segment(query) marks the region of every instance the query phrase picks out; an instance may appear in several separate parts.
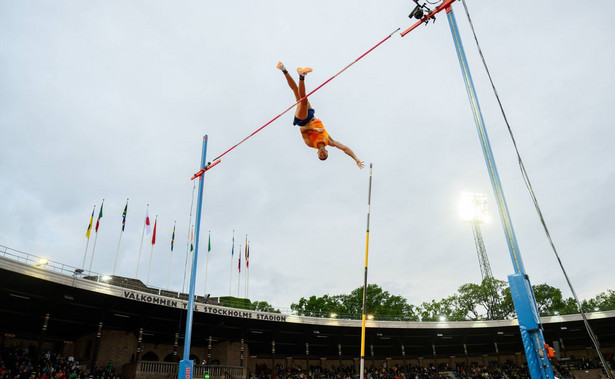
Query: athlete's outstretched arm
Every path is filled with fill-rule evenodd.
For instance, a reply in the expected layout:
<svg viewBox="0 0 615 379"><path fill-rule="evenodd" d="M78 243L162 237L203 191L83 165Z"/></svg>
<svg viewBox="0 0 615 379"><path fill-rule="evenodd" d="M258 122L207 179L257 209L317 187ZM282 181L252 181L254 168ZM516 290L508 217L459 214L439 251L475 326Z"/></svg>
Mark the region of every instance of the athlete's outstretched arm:
<svg viewBox="0 0 615 379"><path fill-rule="evenodd" d="M333 140L329 135L329 145L332 146L339 148L341 150L349 156L354 159L358 167L362 169L364 166L364 162L357 158L354 152L348 147L338 141Z"/></svg>

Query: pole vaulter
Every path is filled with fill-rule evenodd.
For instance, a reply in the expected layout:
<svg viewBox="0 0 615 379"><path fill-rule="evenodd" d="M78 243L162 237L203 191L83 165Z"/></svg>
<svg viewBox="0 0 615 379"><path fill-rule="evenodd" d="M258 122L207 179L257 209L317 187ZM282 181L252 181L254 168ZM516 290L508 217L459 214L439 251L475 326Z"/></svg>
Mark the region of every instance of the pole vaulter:
<svg viewBox="0 0 615 379"><path fill-rule="evenodd" d="M221 158L244 142L269 125L307 98L341 74L357 62L370 53L394 35L401 28L398 28L383 39L346 66L303 97L299 99L293 104L291 105L276 116L267 122L243 139L231 147L215 158L213 159L213 163L210 162L194 175L192 179L199 177L205 172L220 163L220 158Z"/></svg>
<svg viewBox="0 0 615 379"><path fill-rule="evenodd" d="M414 17L420 19L415 24L401 33L402 38L423 23L428 24L430 20L435 20L435 15L443 10L446 12L473 115L491 182L512 261L515 273L508 276L509 285L519 324L529 371L533 379L542 378L549 379L554 377L553 369L547 355L543 333L543 328L538 310L536 300L528 276L525 271L502 187L477 97L452 7L453 0L446 0L431 12L425 5L419 5L418 0L414 0L417 5L408 17ZM425 9L428 13L423 16Z"/></svg>
<svg viewBox="0 0 615 379"><path fill-rule="evenodd" d="M327 84L390 38L394 34L401 29L398 28L331 77L262 126L215 158L213 161L206 164L206 156L208 137L206 134L203 138L203 145L200 170L192 176L191 180L199 178L199 186L196 217L195 234L196 239L190 280L189 295L184 342L184 351L178 374L178 379L193 379L194 362L189 359L192 331L192 321L194 305L194 296L197 260L198 260L199 236L203 194L203 185L204 173L220 163L222 157L231 151L269 125L305 99ZM371 168L370 170L370 187L371 185Z"/></svg>

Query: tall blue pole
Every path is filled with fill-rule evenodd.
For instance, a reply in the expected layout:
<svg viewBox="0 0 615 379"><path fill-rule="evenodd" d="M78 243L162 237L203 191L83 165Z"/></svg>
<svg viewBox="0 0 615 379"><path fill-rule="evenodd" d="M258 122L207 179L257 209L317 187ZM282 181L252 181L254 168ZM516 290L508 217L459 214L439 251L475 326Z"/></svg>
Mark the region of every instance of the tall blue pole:
<svg viewBox="0 0 615 379"><path fill-rule="evenodd" d="M546 353L541 321L533 291L527 275L525 271L500 180L477 97L461 40L453 10L450 5L446 10L449 23L473 115L491 182L512 261L515 273L508 276L509 283L517 316L530 374L533 379L554 377L553 370Z"/></svg>
<svg viewBox="0 0 615 379"><path fill-rule="evenodd" d="M196 213L195 242L189 288L189 296L186 319L186 323L184 343L183 358L180 362L180 367L178 375L178 379L192 379L194 363L189 359L191 343L195 289L196 274L198 257L200 226L201 220L203 192L203 187L204 173L199 178L199 183L197 207ZM208 137L206 134L203 138L202 156L200 169L204 169L206 165L206 156Z"/></svg>

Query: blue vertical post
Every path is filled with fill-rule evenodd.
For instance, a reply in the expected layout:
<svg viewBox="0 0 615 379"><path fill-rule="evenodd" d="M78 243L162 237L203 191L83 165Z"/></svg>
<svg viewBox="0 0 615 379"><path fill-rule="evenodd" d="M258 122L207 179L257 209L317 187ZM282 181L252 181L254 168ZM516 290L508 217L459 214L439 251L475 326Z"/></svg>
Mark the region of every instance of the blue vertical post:
<svg viewBox="0 0 615 379"><path fill-rule="evenodd" d="M533 379L540 378L554 378L553 370L546 353L541 321L537 308L535 297L527 275L525 271L500 180L477 97L452 8L448 7L446 12L470 103L488 171L495 196L501 220L512 261L515 273L508 276L512 296L518 320L530 374Z"/></svg>
<svg viewBox="0 0 615 379"><path fill-rule="evenodd" d="M195 286L197 266L199 246L199 236L202 206L204 173L199 176L198 202L197 200L196 221L195 220L196 227L194 253L192 262L192 266L189 289L189 296L186 319L186 324L184 342L183 358L180 362L180 367L178 375L178 379L192 379L194 363L189 359L191 343L195 290ZM208 137L206 134L203 138L203 143L201 163L200 169L204 169L206 165L206 156Z"/></svg>

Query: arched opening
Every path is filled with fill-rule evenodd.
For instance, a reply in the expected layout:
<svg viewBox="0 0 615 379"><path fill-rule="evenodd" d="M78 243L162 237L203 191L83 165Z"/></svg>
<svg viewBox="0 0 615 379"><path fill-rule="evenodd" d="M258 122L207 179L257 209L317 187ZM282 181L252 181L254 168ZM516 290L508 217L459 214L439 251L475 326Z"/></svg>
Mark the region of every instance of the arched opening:
<svg viewBox="0 0 615 379"><path fill-rule="evenodd" d="M146 361L155 361L155 362L159 361L159 359L158 355L151 351L150 351L146 353L141 357L141 360Z"/></svg>
<svg viewBox="0 0 615 379"><path fill-rule="evenodd" d="M194 354L190 354L189 357L189 359L193 361L195 365L196 364L200 364L202 363L198 356Z"/></svg>
<svg viewBox="0 0 615 379"><path fill-rule="evenodd" d="M174 353L170 353L166 355L163 360L165 362L178 362L180 361L179 356L172 354Z"/></svg>

